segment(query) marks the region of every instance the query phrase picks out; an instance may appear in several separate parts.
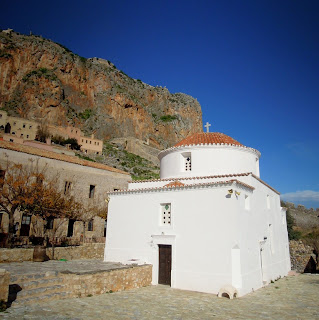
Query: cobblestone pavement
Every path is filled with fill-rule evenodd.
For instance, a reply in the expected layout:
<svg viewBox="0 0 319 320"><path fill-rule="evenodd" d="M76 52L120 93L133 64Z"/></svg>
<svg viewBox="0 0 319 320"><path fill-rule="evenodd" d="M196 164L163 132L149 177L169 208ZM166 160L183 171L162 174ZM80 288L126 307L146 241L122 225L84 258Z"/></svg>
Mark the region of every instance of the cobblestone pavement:
<svg viewBox="0 0 319 320"><path fill-rule="evenodd" d="M268 286L255 292L240 298L232 300L225 298L218 298L214 295L173 289L167 286L153 286L127 291L112 293L91 297L61 300L21 307L12 307L0 314L0 319L41 319L56 320L61 319L65 320L96 319L136 319L140 320L147 319L233 319L288 319L303 319L308 320L319 319L319 301L318 297L319 287L319 275L305 275L283 278Z"/></svg>

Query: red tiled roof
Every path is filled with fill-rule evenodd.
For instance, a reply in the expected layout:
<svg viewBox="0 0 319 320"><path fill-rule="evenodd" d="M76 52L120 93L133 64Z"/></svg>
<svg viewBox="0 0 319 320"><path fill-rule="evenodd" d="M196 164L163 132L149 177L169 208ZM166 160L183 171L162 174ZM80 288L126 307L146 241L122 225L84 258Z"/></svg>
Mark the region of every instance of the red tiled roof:
<svg viewBox="0 0 319 320"><path fill-rule="evenodd" d="M137 183L152 182L169 181L173 181L186 180L198 180L205 179L220 178L235 177L248 176L250 175L257 180L273 191L279 195L280 195L280 192L273 188L254 174L250 172L246 172L248 173L232 174L217 175L209 176L203 176L189 177L169 178L161 179L141 180L137 180L129 182L131 183ZM165 185L168 186L169 184Z"/></svg>
<svg viewBox="0 0 319 320"><path fill-rule="evenodd" d="M175 145L174 147L183 146L193 145L208 144L227 144L232 145L243 146L243 145L234 139L222 133L214 132L210 133L206 133L202 132L203 133L196 133L184 139Z"/></svg>
<svg viewBox="0 0 319 320"><path fill-rule="evenodd" d="M166 187L175 187L184 186L185 184L177 180L175 181L173 181L163 186Z"/></svg>
<svg viewBox="0 0 319 320"><path fill-rule="evenodd" d="M120 190L108 192L108 194L126 194L139 193L149 191L170 190L175 190L188 189L202 187L217 186L230 185L234 183L235 184L242 186L251 190L252 190L256 189L254 187L247 184L236 179L230 179L232 180L224 181L210 182L206 183L179 185L172 185L168 187L168 185L161 187L151 187L147 188L135 189Z"/></svg>
<svg viewBox="0 0 319 320"><path fill-rule="evenodd" d="M61 154L33 147L14 143L5 141L0 141L0 149L6 149L25 153L56 160L63 161L80 165L109 171L113 172L118 173L129 175L129 173L123 171L103 164L90 161L78 158L78 157Z"/></svg>

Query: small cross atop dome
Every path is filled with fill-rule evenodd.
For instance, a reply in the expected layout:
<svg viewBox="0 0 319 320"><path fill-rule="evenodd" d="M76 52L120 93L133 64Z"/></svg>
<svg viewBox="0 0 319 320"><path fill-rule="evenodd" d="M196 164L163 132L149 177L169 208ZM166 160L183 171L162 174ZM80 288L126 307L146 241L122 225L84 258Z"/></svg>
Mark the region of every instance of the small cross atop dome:
<svg viewBox="0 0 319 320"><path fill-rule="evenodd" d="M212 125L208 123L210 122L206 122L206 125L204 127L206 128L206 132L209 132L209 127Z"/></svg>

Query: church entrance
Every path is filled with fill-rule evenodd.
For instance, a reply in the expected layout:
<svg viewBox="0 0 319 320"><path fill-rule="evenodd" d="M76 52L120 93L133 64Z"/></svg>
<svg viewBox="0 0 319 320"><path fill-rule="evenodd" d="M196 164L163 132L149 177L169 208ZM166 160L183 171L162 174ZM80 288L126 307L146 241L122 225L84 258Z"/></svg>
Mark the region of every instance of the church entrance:
<svg viewBox="0 0 319 320"><path fill-rule="evenodd" d="M170 245L158 245L159 249L159 265L158 282L159 284L170 285L171 285L171 270L172 250L172 246Z"/></svg>

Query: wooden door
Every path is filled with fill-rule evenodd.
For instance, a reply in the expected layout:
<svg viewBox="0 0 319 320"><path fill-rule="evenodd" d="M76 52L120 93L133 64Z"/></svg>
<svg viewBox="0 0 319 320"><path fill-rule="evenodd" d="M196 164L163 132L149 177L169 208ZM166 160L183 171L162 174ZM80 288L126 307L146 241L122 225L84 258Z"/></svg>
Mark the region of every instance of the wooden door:
<svg viewBox="0 0 319 320"><path fill-rule="evenodd" d="M167 285L171 285L171 266L172 250L171 245L159 245L159 270L158 283L161 284Z"/></svg>

